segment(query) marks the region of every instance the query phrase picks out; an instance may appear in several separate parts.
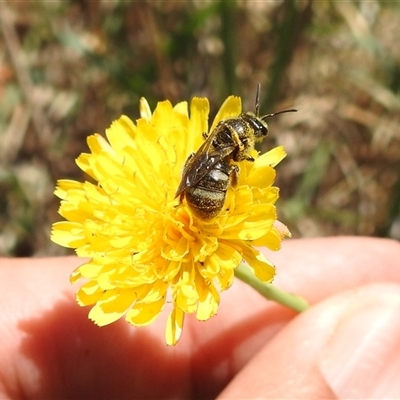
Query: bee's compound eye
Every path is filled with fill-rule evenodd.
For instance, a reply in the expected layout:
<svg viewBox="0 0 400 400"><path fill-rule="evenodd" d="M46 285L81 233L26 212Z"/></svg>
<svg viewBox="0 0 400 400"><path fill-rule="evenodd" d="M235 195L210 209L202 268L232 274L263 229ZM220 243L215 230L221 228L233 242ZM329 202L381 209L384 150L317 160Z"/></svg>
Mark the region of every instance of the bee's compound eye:
<svg viewBox="0 0 400 400"><path fill-rule="evenodd" d="M254 133L255 137L260 138L267 136L268 132L268 127L266 123L260 119L258 118L253 118L252 120L251 118L251 123L254 130Z"/></svg>

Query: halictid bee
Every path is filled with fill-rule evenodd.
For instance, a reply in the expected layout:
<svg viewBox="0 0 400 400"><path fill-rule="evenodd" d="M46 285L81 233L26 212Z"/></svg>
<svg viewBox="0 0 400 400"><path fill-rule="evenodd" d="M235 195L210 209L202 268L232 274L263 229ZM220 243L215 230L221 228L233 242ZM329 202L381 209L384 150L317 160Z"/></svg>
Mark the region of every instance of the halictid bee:
<svg viewBox="0 0 400 400"><path fill-rule="evenodd" d="M218 215L223 208L226 195L229 185L236 186L238 179L239 167L238 163L243 160L254 161L250 154L256 143L266 137L268 133L267 119L279 114L289 112L294 112L298 110L290 109L259 117L259 106L260 84L258 84L256 93L255 112L243 112L237 117L220 121L210 134L203 133L205 140L196 153L192 153L185 162L181 181L174 197L179 197L181 201L185 198L189 207L195 215L204 220L208 220Z"/></svg>

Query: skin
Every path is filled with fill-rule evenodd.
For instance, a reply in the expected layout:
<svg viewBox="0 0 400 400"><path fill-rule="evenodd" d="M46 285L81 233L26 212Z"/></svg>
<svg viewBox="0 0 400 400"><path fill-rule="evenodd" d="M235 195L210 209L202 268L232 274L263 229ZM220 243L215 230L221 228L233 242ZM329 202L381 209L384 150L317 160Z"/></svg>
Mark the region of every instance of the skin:
<svg viewBox="0 0 400 400"><path fill-rule="evenodd" d="M341 237L337 238L286 240L281 251L266 254L277 266L278 273L275 283L278 287L307 298L313 306L301 315L265 299L240 281L235 282L232 288L221 294L221 303L218 315L206 322L199 322L192 316L187 317L180 342L174 347L166 347L164 339L165 313L150 327L134 328L122 320L100 329L87 319L88 308L78 307L73 296L76 287L69 285L69 274L83 261L73 257L36 259L0 259L0 398L52 399L59 398L87 399L152 398L156 399L223 398L280 398L313 399L399 397L400 339L400 243L385 239Z"/></svg>

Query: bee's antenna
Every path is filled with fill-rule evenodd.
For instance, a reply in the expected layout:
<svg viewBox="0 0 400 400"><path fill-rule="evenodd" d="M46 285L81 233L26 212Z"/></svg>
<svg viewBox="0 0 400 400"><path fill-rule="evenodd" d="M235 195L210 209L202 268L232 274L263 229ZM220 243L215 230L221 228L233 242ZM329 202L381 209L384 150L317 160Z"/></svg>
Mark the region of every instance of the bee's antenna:
<svg viewBox="0 0 400 400"><path fill-rule="evenodd" d="M271 114L267 114L267 115L261 117L262 120L264 120L275 116L279 114L290 112L296 112L299 110L295 109L286 109L288 110L284 110L276 112Z"/></svg>
<svg viewBox="0 0 400 400"><path fill-rule="evenodd" d="M255 114L257 118L259 115L259 107L260 93L260 89L261 85L259 82L257 85L256 95L255 104Z"/></svg>

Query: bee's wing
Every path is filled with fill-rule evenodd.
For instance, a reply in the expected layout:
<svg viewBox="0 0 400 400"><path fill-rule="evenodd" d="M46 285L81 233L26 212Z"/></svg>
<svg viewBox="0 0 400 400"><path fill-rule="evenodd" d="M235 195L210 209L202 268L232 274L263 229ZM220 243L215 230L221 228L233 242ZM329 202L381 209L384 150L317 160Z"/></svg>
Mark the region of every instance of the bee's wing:
<svg viewBox="0 0 400 400"><path fill-rule="evenodd" d="M215 134L211 134L201 146L194 155L188 158L184 167L181 181L175 194L175 199L187 189L197 184L203 177L207 175L214 166L214 165L233 152L236 146L232 145L228 145L217 150L213 149L211 145Z"/></svg>

